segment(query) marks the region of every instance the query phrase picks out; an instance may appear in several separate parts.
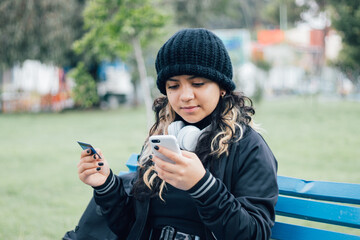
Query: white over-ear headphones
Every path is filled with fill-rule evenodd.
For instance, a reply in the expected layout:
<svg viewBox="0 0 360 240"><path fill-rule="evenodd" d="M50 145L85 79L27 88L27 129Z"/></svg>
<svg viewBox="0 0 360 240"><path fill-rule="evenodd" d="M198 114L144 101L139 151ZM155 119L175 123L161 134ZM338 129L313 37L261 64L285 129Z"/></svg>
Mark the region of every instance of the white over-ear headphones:
<svg viewBox="0 0 360 240"><path fill-rule="evenodd" d="M181 149L192 152L195 151L197 143L201 134L210 128L210 125L201 130L193 125L189 125L185 126L185 123L182 121L175 121L168 126L168 134L176 137L178 141L178 143Z"/></svg>

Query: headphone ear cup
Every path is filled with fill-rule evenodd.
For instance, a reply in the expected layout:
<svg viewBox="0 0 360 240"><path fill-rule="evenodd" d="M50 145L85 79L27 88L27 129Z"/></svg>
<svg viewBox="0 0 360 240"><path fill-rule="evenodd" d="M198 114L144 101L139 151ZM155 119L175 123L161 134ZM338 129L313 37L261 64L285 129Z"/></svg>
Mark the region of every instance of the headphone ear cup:
<svg viewBox="0 0 360 240"><path fill-rule="evenodd" d="M202 133L200 129L196 127L191 125L188 125L184 127L178 132L177 139L180 146L182 148L188 151L195 151L196 146L199 138L201 134Z"/></svg>
<svg viewBox="0 0 360 240"><path fill-rule="evenodd" d="M174 121L176 122L172 122L168 127L168 135L172 135L176 137L177 137L178 134L183 127L184 127L185 123L182 121Z"/></svg>

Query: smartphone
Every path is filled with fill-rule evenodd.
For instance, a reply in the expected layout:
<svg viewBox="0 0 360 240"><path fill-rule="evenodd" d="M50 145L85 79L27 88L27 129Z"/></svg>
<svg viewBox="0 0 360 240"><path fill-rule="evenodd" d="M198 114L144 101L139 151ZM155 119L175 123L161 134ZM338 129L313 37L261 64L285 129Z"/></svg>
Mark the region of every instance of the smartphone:
<svg viewBox="0 0 360 240"><path fill-rule="evenodd" d="M92 146L91 144L86 143L78 141L77 141L79 145L80 145L83 150L90 149L91 149L92 153L92 154L96 154L101 160L101 157Z"/></svg>
<svg viewBox="0 0 360 240"><path fill-rule="evenodd" d="M154 136L150 136L149 140L152 148L153 154L158 157L165 161L172 163L175 163L167 157L163 155L156 150L155 151L154 146L164 147L180 155L181 155L181 151L179 145L178 145L176 137L172 135L152 135Z"/></svg>

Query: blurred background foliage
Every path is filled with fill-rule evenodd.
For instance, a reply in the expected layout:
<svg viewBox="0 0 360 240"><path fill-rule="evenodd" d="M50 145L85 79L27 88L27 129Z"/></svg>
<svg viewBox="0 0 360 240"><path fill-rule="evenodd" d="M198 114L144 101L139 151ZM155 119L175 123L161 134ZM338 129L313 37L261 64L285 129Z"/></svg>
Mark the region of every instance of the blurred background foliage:
<svg viewBox="0 0 360 240"><path fill-rule="evenodd" d="M1 0L0 5L0 72L15 65L23 63L28 58L69 68L76 66L79 61L83 61L88 72L98 81L95 70L100 61L107 59L121 59L129 65L132 70L134 84L140 80L141 86L149 90L146 79L149 75L154 76L153 64L146 64L154 59L155 51L174 30L183 27L203 27L213 29L248 29L254 38L258 29L285 29L302 22L308 21L309 17L322 17L325 22L322 28L325 33L332 27L342 35L343 47L339 59L331 63L342 70L352 82L358 84L360 57L359 42L360 36L360 8L356 1L347 0L341 1L332 0L328 1L320 0L280 0L273 1L261 0L246 0L242 1L234 0L195 0L191 1L183 0L170 1L164 0L94 0L90 1L80 0ZM150 92L144 91L145 103L149 109ZM332 20L329 25L326 19Z"/></svg>
<svg viewBox="0 0 360 240"><path fill-rule="evenodd" d="M69 76L73 77L75 80L75 85L73 91L73 98L76 106L77 105L85 108L89 108L91 107L99 102L99 97L96 90L96 83L94 79L92 77L86 70L83 62L79 62L76 68L72 69L69 74Z"/></svg>
<svg viewBox="0 0 360 240"><path fill-rule="evenodd" d="M45 62L49 62L61 65L73 64L77 60L72 47L73 42L84 34L83 25L83 19L81 13L85 7L86 1L82 0L60 1L62 0L13 0L2 0L0 4L0 65L3 67L10 67L18 63L21 63L28 59L36 59Z"/></svg>
<svg viewBox="0 0 360 240"><path fill-rule="evenodd" d="M135 58L141 84L147 112L147 118L152 120L152 100L149 87L147 81L147 74L144 57L142 52L142 48L147 47L150 41L154 40L159 35L159 31L165 24L166 18L164 14L159 11L159 7L147 0L124 0L120 1L114 0L108 0L104 1L91 1L86 7L84 13L84 19L85 29L88 30L82 38L74 43L74 50L79 53L84 53L91 56L96 56L99 60L108 59L126 59L131 51ZM147 124L150 126L150 122Z"/></svg>

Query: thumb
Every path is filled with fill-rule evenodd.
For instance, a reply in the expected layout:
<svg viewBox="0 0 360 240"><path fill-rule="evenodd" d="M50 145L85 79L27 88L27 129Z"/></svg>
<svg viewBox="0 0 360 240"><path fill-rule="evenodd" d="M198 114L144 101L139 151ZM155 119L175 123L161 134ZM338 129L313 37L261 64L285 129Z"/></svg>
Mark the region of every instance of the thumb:
<svg viewBox="0 0 360 240"><path fill-rule="evenodd" d="M102 149L96 148L95 149L96 151L99 156L103 159L103 154L101 150Z"/></svg>
<svg viewBox="0 0 360 240"><path fill-rule="evenodd" d="M195 153L183 150L181 150L182 156L189 158L193 158L198 156L195 154Z"/></svg>

